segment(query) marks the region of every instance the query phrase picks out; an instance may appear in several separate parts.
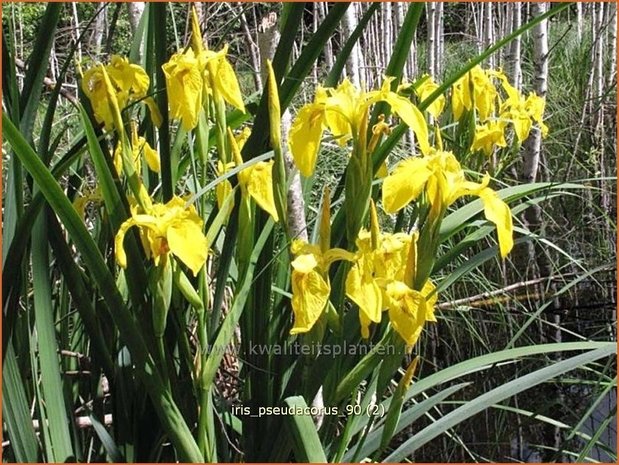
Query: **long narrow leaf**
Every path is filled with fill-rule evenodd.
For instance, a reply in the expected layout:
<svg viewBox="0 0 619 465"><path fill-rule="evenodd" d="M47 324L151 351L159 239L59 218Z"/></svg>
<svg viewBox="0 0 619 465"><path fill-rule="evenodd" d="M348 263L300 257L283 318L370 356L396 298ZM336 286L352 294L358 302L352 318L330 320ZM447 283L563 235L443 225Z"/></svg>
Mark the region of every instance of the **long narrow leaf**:
<svg viewBox="0 0 619 465"><path fill-rule="evenodd" d="M3 125L4 135L43 193L49 204L62 221L99 288L101 294L106 296L106 302L118 328L129 349L137 372L149 393L159 417L182 459L192 462L199 462L203 459L181 413L166 389L153 359L148 350L133 314L127 309L101 254L75 210L56 181L5 114L3 112Z"/></svg>
<svg viewBox="0 0 619 465"><path fill-rule="evenodd" d="M313 421L310 415L304 414L294 414L288 416L291 431L293 438L294 449L296 458L299 462L312 463L328 463ZM284 402L290 407L303 410L307 409L307 405L304 399L299 396L286 398Z"/></svg>
<svg viewBox="0 0 619 465"><path fill-rule="evenodd" d="M615 343L605 343L602 347L570 358L541 369L504 384L472 400L441 418L408 439L391 454L385 458L385 462L396 462L402 460L432 439L442 434L463 421L495 404L562 374L616 353L618 348Z"/></svg>

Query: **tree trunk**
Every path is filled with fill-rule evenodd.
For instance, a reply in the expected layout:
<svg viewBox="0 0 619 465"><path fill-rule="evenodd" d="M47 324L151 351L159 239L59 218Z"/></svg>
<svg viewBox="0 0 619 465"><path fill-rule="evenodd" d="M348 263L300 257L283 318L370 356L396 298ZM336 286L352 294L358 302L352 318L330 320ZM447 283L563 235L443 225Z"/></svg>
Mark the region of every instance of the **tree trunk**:
<svg viewBox="0 0 619 465"><path fill-rule="evenodd" d="M357 42L352 49L346 64L346 73L348 78L354 85L358 87L361 81L360 76L360 48ZM355 6L352 2L347 9L342 19L341 28L342 26L342 44L346 42L352 33L357 26L357 16L355 12Z"/></svg>
<svg viewBox="0 0 619 465"><path fill-rule="evenodd" d="M129 21L132 34L136 33L139 23L145 8L145 2L128 2L127 5Z"/></svg>
<svg viewBox="0 0 619 465"><path fill-rule="evenodd" d="M522 86L521 53L521 36L517 36L511 43L509 47L509 53L506 62L505 67L508 71L508 74L515 88L520 90ZM507 6L511 11L511 23L508 27L508 32L513 32L521 27L522 21L521 9L522 7L521 2L513 2Z"/></svg>
<svg viewBox="0 0 619 465"><path fill-rule="evenodd" d="M437 2L426 2L427 36L427 60L426 64L428 72L431 76L436 76L436 33L437 29L436 26L437 6Z"/></svg>
<svg viewBox="0 0 619 465"><path fill-rule="evenodd" d="M577 36L579 43L582 39L583 27L583 4L580 2L576 2L577 22Z"/></svg>
<svg viewBox="0 0 619 465"><path fill-rule="evenodd" d="M324 48L325 65L327 70L329 70L334 66L333 49L330 37L326 42ZM319 22L322 23L326 17L328 12L328 7L327 3L323 2L318 2Z"/></svg>
<svg viewBox="0 0 619 465"><path fill-rule="evenodd" d="M435 29L436 27L435 36L435 73L433 77L438 80L441 76L443 72L444 39L444 10L445 2L437 2L437 7L435 21Z"/></svg>
<svg viewBox="0 0 619 465"><path fill-rule="evenodd" d="M610 52L608 53L610 61L606 82L606 87L609 88L616 82L617 62L617 3L608 3L608 13L610 17L610 22L608 42L610 46Z"/></svg>
<svg viewBox="0 0 619 465"><path fill-rule="evenodd" d="M106 27L107 5L105 2L97 3L97 10L95 10L100 12L95 19L91 41L95 55L101 53L104 36ZM103 9L99 11L102 7Z"/></svg>
<svg viewBox="0 0 619 465"><path fill-rule="evenodd" d="M494 41L494 27L493 6L493 2L488 2L484 4L483 27L484 34L483 35L483 46L485 50L492 45ZM489 67L494 69L496 67L495 58L494 54L489 57L487 62Z"/></svg>
<svg viewBox="0 0 619 465"><path fill-rule="evenodd" d="M287 174L287 177L292 178L287 196L288 212L288 218L281 221L287 221L292 236L307 241L308 239L304 200L299 172L295 167L292 157L288 149L288 134L291 124L291 117L290 113L287 109L282 116L281 120L282 124L282 133L281 148L284 156ZM280 35L277 29L277 17L275 13L271 13L261 21L259 40L259 44L262 67L261 68L262 82L267 82L267 78L266 59L272 59L280 39Z"/></svg>

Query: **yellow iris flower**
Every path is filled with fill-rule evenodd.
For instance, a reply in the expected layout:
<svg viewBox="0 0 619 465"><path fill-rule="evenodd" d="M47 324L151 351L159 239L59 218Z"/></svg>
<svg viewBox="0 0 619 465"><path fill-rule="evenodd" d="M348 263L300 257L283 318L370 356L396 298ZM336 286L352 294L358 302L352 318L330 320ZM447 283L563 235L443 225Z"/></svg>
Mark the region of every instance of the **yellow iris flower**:
<svg viewBox="0 0 619 465"><path fill-rule="evenodd" d="M394 330L410 345L415 343L426 321L436 321L434 314L434 306L437 300L434 284L428 280L420 291L412 290L407 283L412 279L416 265L417 233L409 235L402 233L390 234L377 231L377 224L373 224L373 232L362 230L357 241L358 252L346 280L346 292L348 297L359 306L359 314L362 338L369 338L369 326L372 322L377 323L381 321L382 311L387 310Z"/></svg>
<svg viewBox="0 0 619 465"><path fill-rule="evenodd" d="M89 203L99 203L103 202L103 198L99 184L94 189L86 187L81 195L76 196L75 200L73 201L73 205L75 209L78 213L83 220L86 212L86 208Z"/></svg>
<svg viewBox="0 0 619 465"><path fill-rule="evenodd" d="M362 337L369 338L369 326L371 322L377 323L381 321L381 313L388 299L386 293L386 285L393 280L403 281L411 242L411 236L403 233L389 234L379 233L375 240L376 244L372 246L372 234L368 231L362 229L356 242L358 251L346 279L346 294L353 302L359 306Z"/></svg>
<svg viewBox="0 0 619 465"><path fill-rule="evenodd" d="M249 196L277 222L279 218L275 203L273 191L273 170L274 160L269 160L268 162L262 161L248 167L239 172L237 176L241 190L243 196ZM218 165L218 175L226 174L224 173L235 166L240 166L243 162L241 154L241 149L246 140L248 132L244 130L239 137L235 138L230 129L228 129L228 137L235 162L230 162L224 166L220 161ZM231 184L227 180L217 186L222 186L217 192L218 199L220 207L231 191Z"/></svg>
<svg viewBox="0 0 619 465"><path fill-rule="evenodd" d="M425 75L421 78L425 80L416 88L416 92L419 97L420 101L424 100L432 94L439 86L433 81L432 77L428 75ZM427 110L434 118L438 118L442 112L444 108L445 104L445 96L441 95L433 101L427 109Z"/></svg>
<svg viewBox="0 0 619 465"><path fill-rule="evenodd" d="M195 277L207 259L208 251L207 240L202 231L203 223L194 206L186 207L186 201L175 196L167 204L155 203L146 212L141 213L138 206L133 206L131 210L132 216L122 224L115 238L115 246L116 260L121 267L126 268L127 264L127 259L123 244L125 235L130 228L136 225L139 229L141 239L148 257L152 258L157 265L161 257L171 253L187 265Z"/></svg>
<svg viewBox="0 0 619 465"><path fill-rule="evenodd" d="M506 123L503 121L488 121L481 125L477 125L472 146L472 151L481 150L489 157L492 153L495 147L506 147L507 145L504 134Z"/></svg>
<svg viewBox="0 0 619 465"><path fill-rule="evenodd" d="M495 73L501 79L503 88L509 97L501 104L501 117L512 121L517 138L520 142L524 142L527 138L534 122L538 124L542 133L542 137L546 137L548 132L548 128L543 121L543 116L545 108L545 100L534 93L530 93L526 98L515 88L509 83L505 75L501 73Z"/></svg>
<svg viewBox="0 0 619 465"><path fill-rule="evenodd" d="M294 315L294 325L289 334L296 334L310 331L322 314L328 302L330 291L328 272L331 263L338 260L352 260L355 256L345 250L336 248L330 249L323 253L318 245L312 245L300 240L294 240L291 249L296 258L292 262L292 307Z"/></svg>
<svg viewBox="0 0 619 465"><path fill-rule="evenodd" d="M149 168L156 173L160 173L160 158L158 152L150 146L144 137L138 136L136 125L132 124L132 149L135 171L140 174L141 170L141 159L143 154ZM119 177L123 170L123 163L122 144L119 142L114 152L113 162Z"/></svg>
<svg viewBox="0 0 619 465"><path fill-rule="evenodd" d="M182 126L185 130L191 130L197 126L199 112L202 107L203 101L203 93L204 85L202 76L204 71L199 59L195 55L192 49L188 49L185 53L177 53L172 56L169 61L162 66L166 80L166 85L170 115L172 119L180 119Z"/></svg>
<svg viewBox="0 0 619 465"><path fill-rule="evenodd" d="M226 45L221 51L215 52L205 49L197 54L190 48L183 53L175 53L163 67L166 83L170 113L173 119L180 119L184 130L191 130L197 126L199 113L207 94L216 92L227 102L245 113L245 109L239 84L233 69L226 57L228 47Z"/></svg>
<svg viewBox="0 0 619 465"><path fill-rule="evenodd" d="M387 78L380 90L364 92L354 87L350 81L345 80L336 88L318 88L313 102L302 107L293 123L289 135L289 147L296 165L303 176L308 177L312 175L314 171L320 143L324 130L328 129L341 145L346 144L351 138L358 139L362 131L367 131L364 122L364 116L367 112L369 106L378 102L387 102L391 107L392 112L401 118L415 133L422 152L426 153L429 149L428 134L425 120L421 112L407 99L390 90L390 84L393 78Z"/></svg>
<svg viewBox="0 0 619 465"><path fill-rule="evenodd" d="M474 108L478 111L480 121L484 121L491 116L495 108L495 103L498 96L498 92L491 79L493 73L484 70L479 66L475 66L464 76L454 84L452 91L452 111L456 120L460 119L465 109L470 111Z"/></svg>
<svg viewBox="0 0 619 465"><path fill-rule="evenodd" d="M416 343L422 331L425 321L436 321L434 314L434 308L437 298L434 285L428 280L421 291L414 290L401 281L394 281L387 284L386 294L388 297L388 309L390 321L394 329L405 341L410 346Z"/></svg>
<svg viewBox="0 0 619 465"><path fill-rule="evenodd" d="M194 9L192 13L192 36L191 47L184 52L179 52L173 55L162 67L165 75L169 109L172 118L181 120L182 127L186 130L191 130L197 126L199 114L207 95L216 95L234 107L245 112L243 99L238 81L233 68L226 58L228 48L227 44L218 52L214 52L203 45L197 14Z"/></svg>
<svg viewBox="0 0 619 465"><path fill-rule="evenodd" d="M129 103L143 99L144 103L148 106L154 124L160 127L162 120L160 112L152 97L146 97L150 83L150 79L144 70L138 65L129 63L128 59L114 54L108 66L98 65L87 70L82 77L82 88L85 94L90 100L95 118L100 123L104 123L106 130L111 130L115 124L115 116L110 108L109 95L113 94L117 102L119 110L124 109ZM108 76L111 88L106 87L104 72Z"/></svg>
<svg viewBox="0 0 619 465"><path fill-rule="evenodd" d="M488 187L490 179L487 174L479 184L466 180L464 172L452 152L435 151L427 156L406 159L398 164L392 174L385 178L383 185L383 204L386 211L390 213L395 213L417 198L425 188L434 211L443 211L461 197L467 195L472 195L480 197L484 205L484 212L487 219L496 225L501 256L505 257L513 247L513 229L511 212L508 206L499 197L497 193Z"/></svg>

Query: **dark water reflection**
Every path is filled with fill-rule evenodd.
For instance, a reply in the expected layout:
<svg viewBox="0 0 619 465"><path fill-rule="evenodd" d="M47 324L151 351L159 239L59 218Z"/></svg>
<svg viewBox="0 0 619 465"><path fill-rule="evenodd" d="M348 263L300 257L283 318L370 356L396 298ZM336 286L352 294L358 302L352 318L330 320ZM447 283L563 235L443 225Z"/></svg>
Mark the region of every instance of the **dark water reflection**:
<svg viewBox="0 0 619 465"><path fill-rule="evenodd" d="M576 462L579 454L588 448L581 461L615 462L617 446L616 395L616 360L601 359L591 370L581 369L567 373L561 378L539 385L503 402L501 406L488 409L454 428L449 435L443 435L419 449L410 459L422 462ZM505 306L499 309L472 310L465 317L473 327L481 328L479 337L485 339L481 347L478 341L454 341L464 324L458 315L449 315L437 324L431 332L426 349L427 364L421 369L429 373L475 356L503 349L510 338L530 317L523 309ZM557 311L545 313L542 318L552 324L532 325L517 346L559 341L566 342L577 341L583 338L603 341L616 340L616 308L613 285L600 292L599 284L590 288L584 283L578 290L579 298L564 296ZM432 414L437 418L460 405L502 384L548 365L554 360L537 358L500 366L468 376L464 380L472 382L471 386L461 392L453 404L448 403ZM572 432L572 427L580 423L579 432L590 437L595 435L598 445L587 446L587 441ZM406 431L406 436L418 431L433 420L425 418ZM537 416L546 417L569 426L569 428L558 428L550 422L541 421ZM547 333L543 328L553 328L557 322L562 330ZM509 323L492 321L501 313ZM518 415L513 409L520 409L531 413ZM608 275L609 280L615 280L613 269ZM531 302L527 307L535 308L541 304ZM603 394L611 381L615 386ZM566 352L565 359L576 354Z"/></svg>

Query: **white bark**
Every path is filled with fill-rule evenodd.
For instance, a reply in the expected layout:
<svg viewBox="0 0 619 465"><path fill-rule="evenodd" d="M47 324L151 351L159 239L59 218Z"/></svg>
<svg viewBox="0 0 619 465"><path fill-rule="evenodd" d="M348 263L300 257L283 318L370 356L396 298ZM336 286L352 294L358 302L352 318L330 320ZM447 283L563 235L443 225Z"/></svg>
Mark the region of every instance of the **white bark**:
<svg viewBox="0 0 619 465"><path fill-rule="evenodd" d="M577 36L579 43L582 39L583 27L583 4L580 2L576 2L577 22Z"/></svg>
<svg viewBox="0 0 619 465"><path fill-rule="evenodd" d="M428 73L432 76L436 76L436 30L437 2L428 2L426 5L427 33L428 31L427 40L427 64Z"/></svg>
<svg viewBox="0 0 619 465"><path fill-rule="evenodd" d="M358 87L361 81L360 74L360 48L357 42L352 49L346 64L346 72L347 76L354 85ZM352 34L358 23L357 17L355 10L354 3L351 3L347 9L341 22L342 32L342 44L345 43Z"/></svg>
<svg viewBox="0 0 619 465"><path fill-rule="evenodd" d="M282 125L281 132L281 147L286 165L287 177L292 179L290 185L287 195L288 213L288 218L281 221L287 221L291 236L307 241L308 240L306 219L305 214L305 207L302 190L300 175L294 164L292 157L288 149L288 134L291 124L291 117L290 113L287 109L282 116L281 121ZM275 13L271 13L261 20L259 39L259 44L262 66L261 70L262 78L262 82L267 82L267 77L266 60L273 58L277 45L280 40L280 34L276 27L277 21L277 17Z"/></svg>
<svg viewBox="0 0 619 465"><path fill-rule="evenodd" d="M493 6L493 2L488 2L484 4L483 27L483 47L486 49L492 45L494 41L494 27ZM488 65L491 69L496 67L495 58L494 54L488 58Z"/></svg>
<svg viewBox="0 0 619 465"><path fill-rule="evenodd" d="M505 68L508 70L508 74L515 88L520 89L522 85L521 54L521 36L519 36L510 43L509 52ZM509 26L509 32L513 32L522 26L522 18L521 11L522 7L521 2L514 2L508 5L508 7L511 11L511 23Z"/></svg>
<svg viewBox="0 0 619 465"><path fill-rule="evenodd" d="M538 96L545 98L547 90L548 68L548 21L544 20L533 27L533 51L534 73L534 89ZM541 147L541 131L536 127L534 127L524 145L524 166L523 173L525 182L535 182L538 172ZM548 8L547 2L539 2L532 5L533 13L535 17L539 16L546 12Z"/></svg>
<svg viewBox="0 0 619 465"><path fill-rule="evenodd" d="M101 48L103 41L105 29L107 10L107 6L105 2L97 3L97 11L99 11L103 6L103 10L99 12L95 20L93 29L93 33L91 41L92 45L93 43L94 54L97 55L101 52Z"/></svg>
<svg viewBox="0 0 619 465"><path fill-rule="evenodd" d="M435 79L439 79L442 74L443 70L444 39L444 2L437 2L437 7L435 21L435 73L434 75Z"/></svg>
<svg viewBox="0 0 619 465"><path fill-rule="evenodd" d="M246 39L249 46L251 63L252 61L254 83L257 91L262 88L261 70L260 53L259 48L251 33L246 16L244 11L242 11L240 16L242 28ZM233 12L232 8L230 12Z"/></svg>
<svg viewBox="0 0 619 465"><path fill-rule="evenodd" d="M80 23L77 10L77 2L71 2L72 8L73 18L72 16L74 26L72 29L73 40L74 40L77 46L76 52L77 54L77 59L80 64L82 61L82 42L77 40L80 34Z"/></svg>
<svg viewBox="0 0 619 465"><path fill-rule="evenodd" d="M382 22L382 27L381 42L383 45L383 54L385 58L384 65L386 66L393 52L393 45L394 37L392 31L392 8L390 2L385 2L381 4ZM383 76L377 76L380 78Z"/></svg>
<svg viewBox="0 0 619 465"><path fill-rule="evenodd" d="M325 63L327 70L331 70L334 64L333 49L331 39L328 39L324 47ZM328 12L328 8L327 3L323 2L318 2L319 21L322 23L324 20Z"/></svg>
<svg viewBox="0 0 619 465"><path fill-rule="evenodd" d="M145 2L128 2L127 5L129 21L132 33L135 34L136 31L145 8Z"/></svg>
<svg viewBox="0 0 619 465"><path fill-rule="evenodd" d="M606 82L607 88L611 87L616 81L617 65L617 3L610 3L608 6L608 13L610 17L610 22L608 42L610 47L609 56L610 62Z"/></svg>

